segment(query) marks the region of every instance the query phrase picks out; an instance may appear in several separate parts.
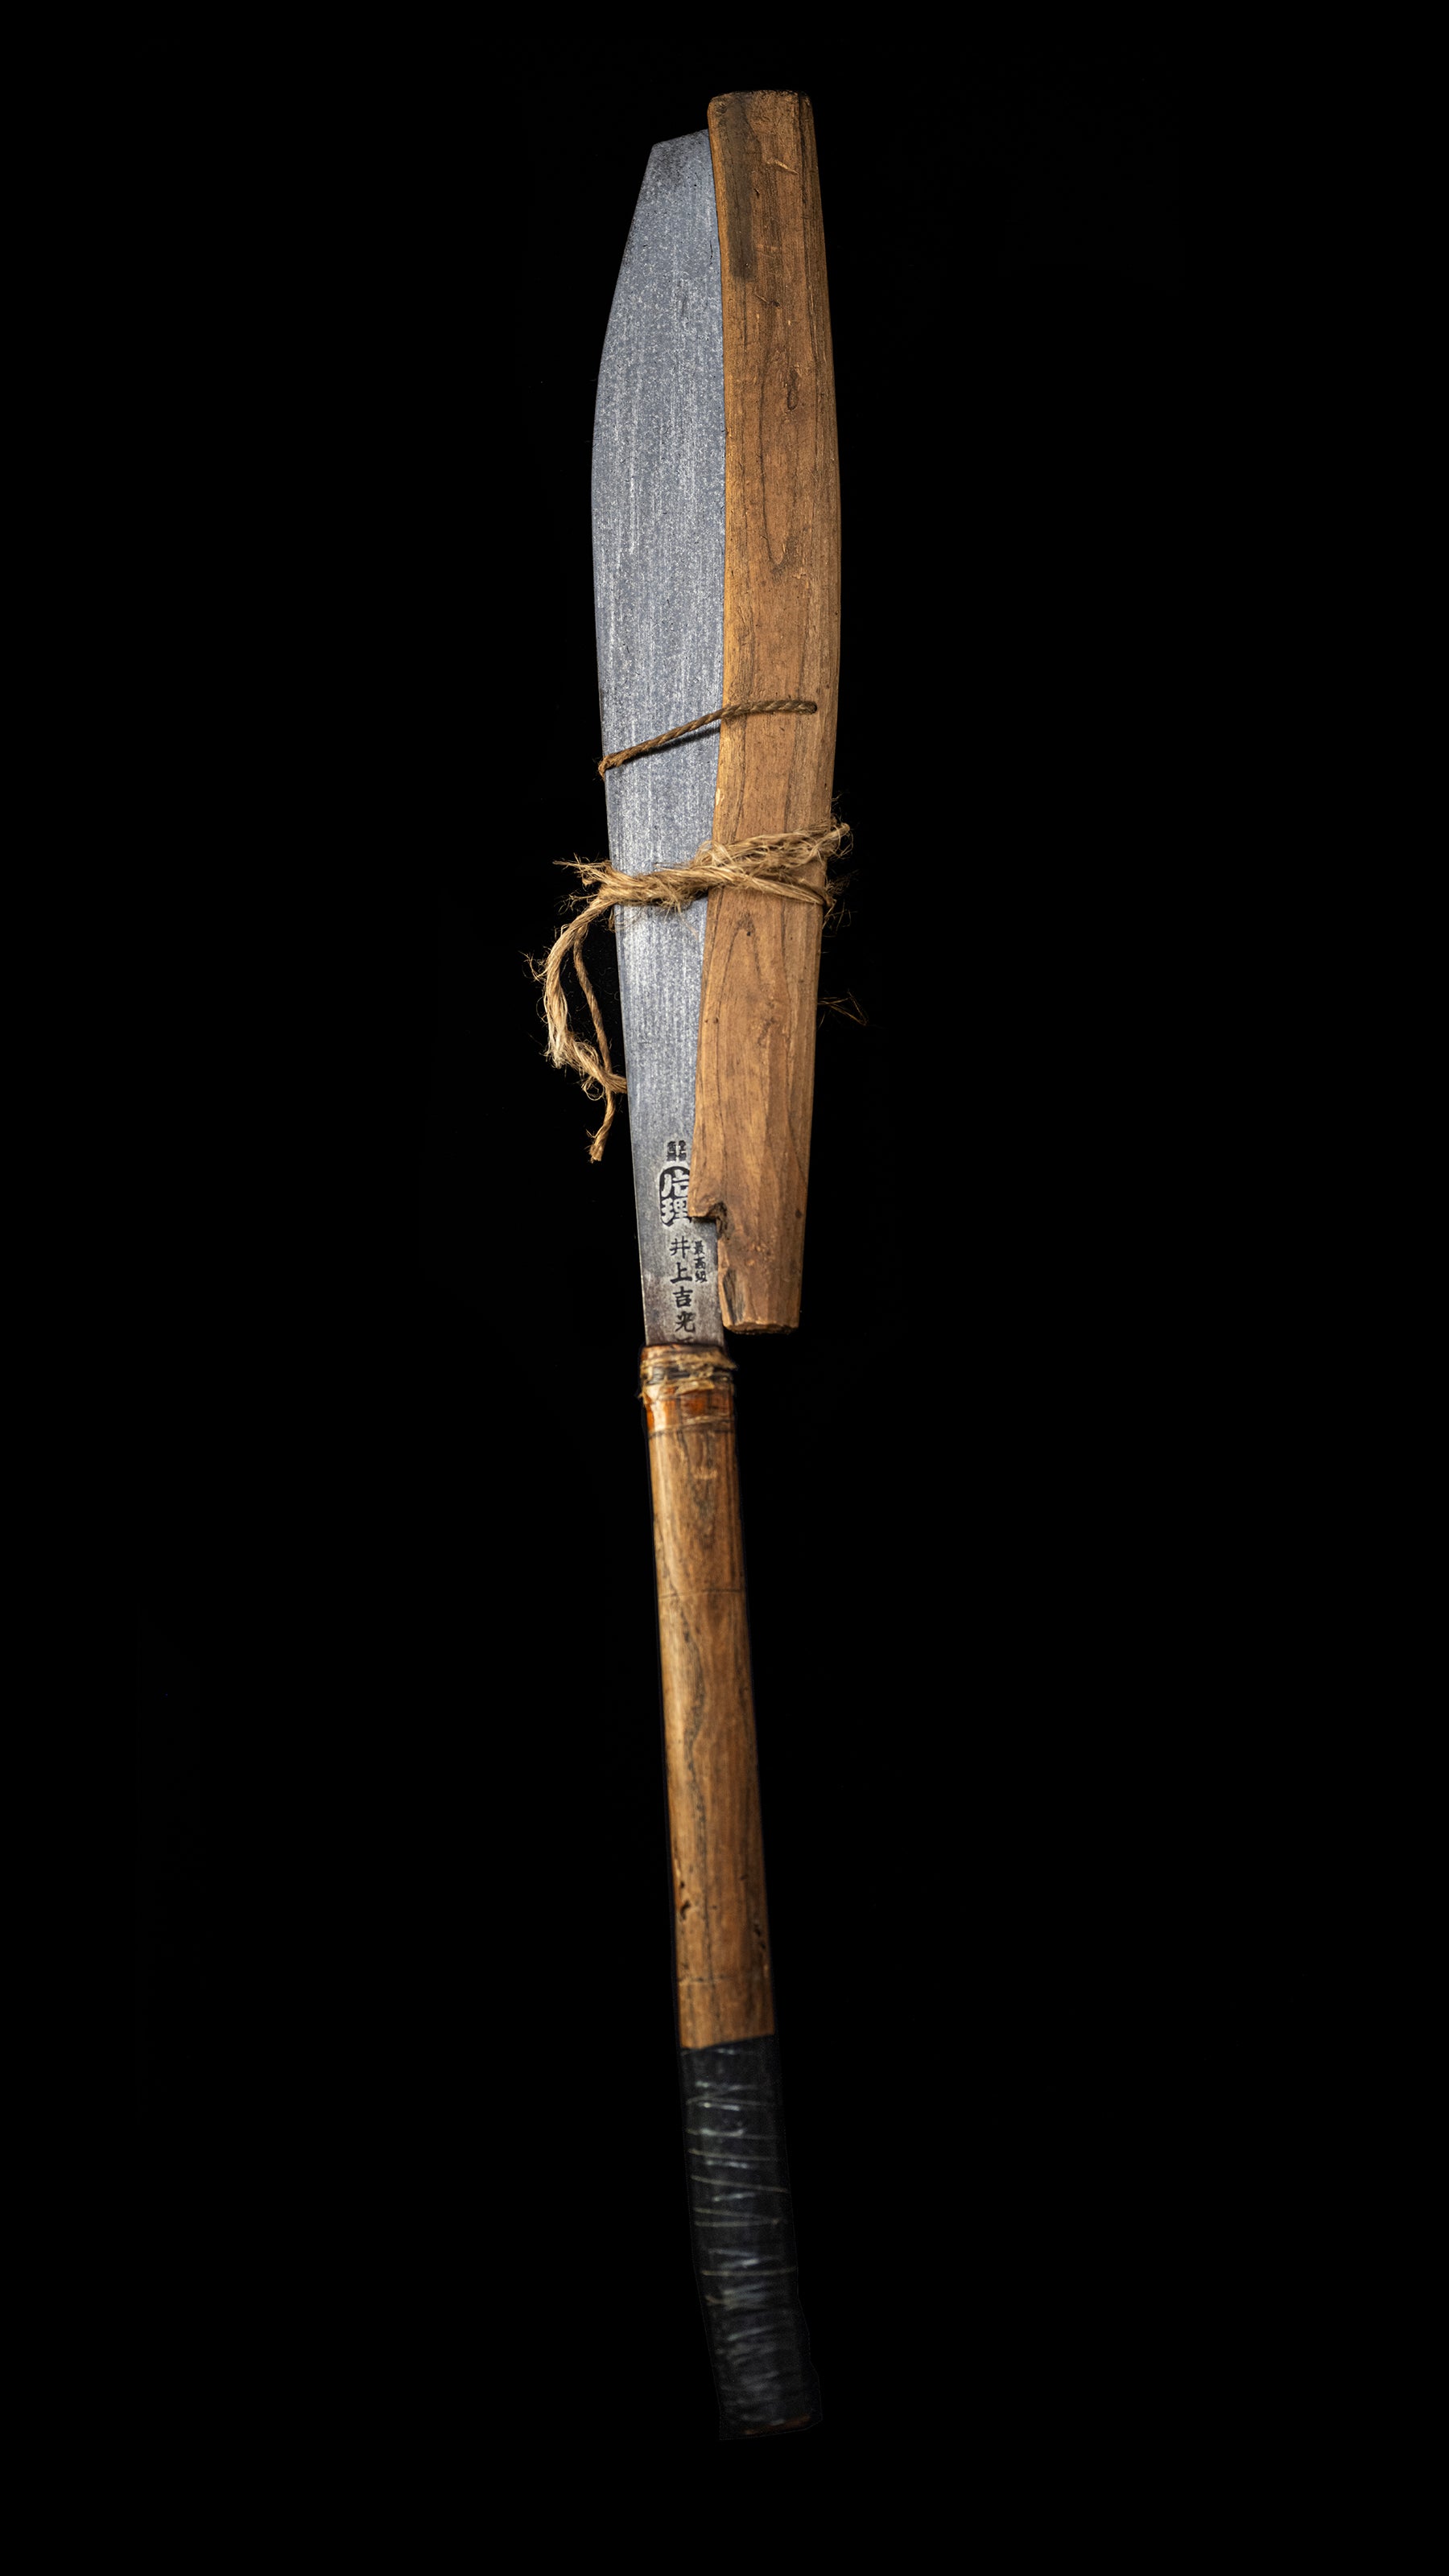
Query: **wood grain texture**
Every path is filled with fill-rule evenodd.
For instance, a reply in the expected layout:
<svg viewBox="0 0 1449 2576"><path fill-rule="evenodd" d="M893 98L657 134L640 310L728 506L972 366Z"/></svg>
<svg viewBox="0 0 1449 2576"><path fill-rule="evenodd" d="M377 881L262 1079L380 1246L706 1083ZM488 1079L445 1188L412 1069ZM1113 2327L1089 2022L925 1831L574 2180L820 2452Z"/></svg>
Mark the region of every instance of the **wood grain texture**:
<svg viewBox="0 0 1449 2576"><path fill-rule="evenodd" d="M688 2050L768 2035L774 2027L736 1451L732 1364L722 1350L674 1345L646 1347L640 1369L653 1501L680 2044Z"/></svg>
<svg viewBox="0 0 1449 2576"><path fill-rule="evenodd" d="M840 604L840 512L834 386L819 182L810 102L794 93L751 92L714 99L708 117L720 242L726 431L724 701L799 696L817 701L816 715L747 718L722 726L713 831L719 841L829 826L837 713ZM820 926L815 909L733 889L711 896L705 949L689 1213L718 1224L720 1289L725 1325L736 1333L794 1330L799 1320L813 1088Z"/></svg>

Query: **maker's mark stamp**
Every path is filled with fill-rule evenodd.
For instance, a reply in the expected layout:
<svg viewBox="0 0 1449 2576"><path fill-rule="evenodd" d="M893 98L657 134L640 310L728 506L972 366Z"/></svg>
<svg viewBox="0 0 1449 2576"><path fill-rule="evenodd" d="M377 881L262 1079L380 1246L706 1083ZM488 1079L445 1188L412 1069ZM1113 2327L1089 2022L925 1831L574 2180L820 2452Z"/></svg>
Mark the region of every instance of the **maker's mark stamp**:
<svg viewBox="0 0 1449 2576"><path fill-rule="evenodd" d="M668 1139L665 1149L667 1159L658 1177L660 1223L670 1236L667 1259L673 1266L664 1276L674 1304L676 1329L685 1336L696 1331L698 1319L694 1310L697 1287L707 1285L709 1276L704 1239L691 1231L687 1207L689 1176L689 1139L681 1136Z"/></svg>

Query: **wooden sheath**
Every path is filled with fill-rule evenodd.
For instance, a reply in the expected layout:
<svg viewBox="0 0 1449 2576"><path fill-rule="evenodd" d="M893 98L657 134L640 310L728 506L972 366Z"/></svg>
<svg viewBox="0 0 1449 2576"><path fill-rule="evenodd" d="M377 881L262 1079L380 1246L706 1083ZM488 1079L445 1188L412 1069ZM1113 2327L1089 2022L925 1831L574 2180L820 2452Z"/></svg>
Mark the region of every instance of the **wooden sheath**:
<svg viewBox="0 0 1449 2576"><path fill-rule="evenodd" d="M718 1348L665 1345L645 1348L640 1369L652 1488L680 2042L686 2050L766 2036L774 2029L736 1449L732 1361Z"/></svg>
<svg viewBox="0 0 1449 2576"><path fill-rule="evenodd" d="M816 715L739 719L720 728L714 836L727 843L762 834L830 827L839 669L840 521L835 401L820 192L811 104L798 94L762 91L717 97L708 110L720 244L726 433L724 703L791 696L816 700ZM820 932L817 908L730 889L710 896L703 974L689 1214L716 1221L723 1322L733 1332L791 1331L799 1323L814 1067Z"/></svg>

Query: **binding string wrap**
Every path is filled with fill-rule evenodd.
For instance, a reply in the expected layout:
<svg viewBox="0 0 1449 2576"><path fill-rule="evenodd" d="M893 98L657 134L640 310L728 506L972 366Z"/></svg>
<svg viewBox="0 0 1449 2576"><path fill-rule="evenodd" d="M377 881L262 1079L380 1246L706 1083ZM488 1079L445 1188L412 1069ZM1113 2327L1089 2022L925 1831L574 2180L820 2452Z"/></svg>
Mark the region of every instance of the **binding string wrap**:
<svg viewBox="0 0 1449 2576"><path fill-rule="evenodd" d="M733 885L788 901L814 903L827 919L838 897L839 886L806 883L806 872L823 859L827 864L849 845L849 830L841 824L813 832L758 836L735 844L705 843L686 864L630 876L603 862L559 861L579 875L583 890L574 900L580 907L534 972L542 984L550 1063L579 1074L586 1098L604 1103L604 1118L590 1140L590 1161L599 1162L614 1118L616 1099L627 1092L627 1079L614 1071L597 999L583 961L582 945L592 924L617 906L652 905L676 913L722 886ZM575 1036L570 1027L561 974L569 958L591 1014L597 1047Z"/></svg>
<svg viewBox="0 0 1449 2576"><path fill-rule="evenodd" d="M633 746L605 755L597 765L601 779L611 770L645 754L658 750L677 740L714 723L758 715L789 715L812 714L818 711L817 702L800 699L778 699L728 704Z"/></svg>

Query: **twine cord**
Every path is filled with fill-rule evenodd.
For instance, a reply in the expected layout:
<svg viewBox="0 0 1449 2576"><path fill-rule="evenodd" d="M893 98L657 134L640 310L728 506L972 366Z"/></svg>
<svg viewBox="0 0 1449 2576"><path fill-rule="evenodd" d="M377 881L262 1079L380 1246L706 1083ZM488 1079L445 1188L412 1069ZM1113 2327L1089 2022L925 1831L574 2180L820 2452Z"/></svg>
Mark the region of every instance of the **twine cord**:
<svg viewBox="0 0 1449 2576"><path fill-rule="evenodd" d="M817 860L831 861L849 844L848 828L836 825L817 832L758 836L735 844L705 843L686 864L634 875L618 872L608 862L556 861L578 874L584 890L573 899L580 907L534 972L542 985L550 1063L579 1073L586 1099L604 1101L604 1118L590 1141L590 1161L599 1162L615 1115L616 1098L627 1092L627 1079L614 1071L597 999L583 962L582 945L592 924L618 905L654 905L676 914L723 885L735 885L785 900L816 904L827 919L838 897L839 886L808 884L804 874ZM565 960L570 959L591 1013L597 1048L573 1035L561 978ZM631 753L611 755L614 760L635 756Z"/></svg>
<svg viewBox="0 0 1449 2576"><path fill-rule="evenodd" d="M597 765L601 779L610 770L712 724L755 715L797 715L817 712L817 702L800 699L778 699L728 704L643 742L604 756Z"/></svg>

